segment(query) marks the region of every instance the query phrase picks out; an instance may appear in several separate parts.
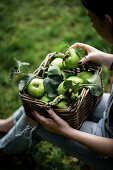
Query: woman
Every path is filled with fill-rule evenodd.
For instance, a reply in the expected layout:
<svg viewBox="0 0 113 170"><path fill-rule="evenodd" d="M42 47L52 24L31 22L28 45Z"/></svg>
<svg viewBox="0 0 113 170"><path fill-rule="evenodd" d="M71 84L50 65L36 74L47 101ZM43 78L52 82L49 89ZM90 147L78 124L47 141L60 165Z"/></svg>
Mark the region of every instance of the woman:
<svg viewBox="0 0 113 170"><path fill-rule="evenodd" d="M0 120L0 130L2 131L9 132L0 140L0 144L1 154L5 153L10 154L17 153L23 151L29 147L31 134L32 134L32 145L37 143L41 139L46 140L56 145L61 148L69 154L77 158L92 167L99 170L113 170L113 115L112 117L113 109L113 90L110 95L108 94L104 94L101 101L96 107L93 112L90 116L83 124L79 130L74 129L69 126L68 123L63 120L58 116L55 113L51 108L47 107L47 110L51 118L45 118L35 111L33 113L36 118L40 123L33 131L32 127L28 123L25 117L24 111L23 107L19 108L11 117L6 120ZM112 4L110 0L106 2L102 1L100 8L97 0L82 0L83 3L88 10L88 15L92 21L92 25L96 30L99 35L109 43L113 44L113 17ZM112 69L113 65L113 55L102 52L88 45L80 43L76 43L69 48L73 48L79 46L85 50L86 56L78 62L82 65L88 61L92 61L98 63L102 65L106 65Z"/></svg>

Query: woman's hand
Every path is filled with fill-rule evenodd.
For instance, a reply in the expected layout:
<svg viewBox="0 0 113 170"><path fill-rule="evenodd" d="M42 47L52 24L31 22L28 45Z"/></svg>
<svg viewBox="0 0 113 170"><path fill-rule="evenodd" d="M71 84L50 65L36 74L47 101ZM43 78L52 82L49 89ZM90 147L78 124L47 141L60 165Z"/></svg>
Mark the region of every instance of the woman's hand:
<svg viewBox="0 0 113 170"><path fill-rule="evenodd" d="M101 51L100 51L93 47L82 43L77 43L73 44L70 48L74 48L78 46L84 49L85 53L85 57L80 60L79 63L79 64L83 64L87 62L87 61L91 61L98 64L103 65L111 66L110 65L112 64L113 60L113 55L111 54L105 53Z"/></svg>
<svg viewBox="0 0 113 170"><path fill-rule="evenodd" d="M38 113L39 112L34 111L34 113L33 113L36 118L46 129L50 131L58 134L66 136L65 135L69 133L70 133L70 129L72 129L66 121L65 121L57 115L56 115L54 111L50 108L51 109L47 110L48 113L51 118L46 118Z"/></svg>

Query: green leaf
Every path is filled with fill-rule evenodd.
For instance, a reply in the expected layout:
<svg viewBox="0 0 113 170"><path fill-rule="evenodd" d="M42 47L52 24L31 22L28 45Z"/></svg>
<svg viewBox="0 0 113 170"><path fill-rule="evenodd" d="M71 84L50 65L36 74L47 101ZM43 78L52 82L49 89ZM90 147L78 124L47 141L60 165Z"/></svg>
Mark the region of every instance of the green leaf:
<svg viewBox="0 0 113 170"><path fill-rule="evenodd" d="M29 64L31 63L24 62L18 61L20 60L15 59L18 65L18 70L20 71L21 66L31 65Z"/></svg>
<svg viewBox="0 0 113 170"><path fill-rule="evenodd" d="M63 81L63 77L62 77L58 75L53 75L55 76L52 75L48 77L52 80L50 81L57 86Z"/></svg>
<svg viewBox="0 0 113 170"><path fill-rule="evenodd" d="M62 52L61 51L64 47L68 47L68 44L64 42L59 43L55 48L55 50L58 54L58 52Z"/></svg>
<svg viewBox="0 0 113 170"><path fill-rule="evenodd" d="M22 62L16 59L16 61L19 67L23 66L24 65L30 65L30 63L24 62Z"/></svg>
<svg viewBox="0 0 113 170"><path fill-rule="evenodd" d="M77 84L73 86L73 92L76 94L80 89L80 84L78 82Z"/></svg>
<svg viewBox="0 0 113 170"><path fill-rule="evenodd" d="M47 67L43 67L43 65L40 69L44 71L47 71Z"/></svg>
<svg viewBox="0 0 113 170"><path fill-rule="evenodd" d="M65 96L61 95L59 96L58 96L52 101L48 103L51 105L56 105L63 99L67 99Z"/></svg>
<svg viewBox="0 0 113 170"><path fill-rule="evenodd" d="M75 47L75 51L80 58L83 58L85 55L85 51L80 47Z"/></svg>
<svg viewBox="0 0 113 170"><path fill-rule="evenodd" d="M92 95L96 96L100 96L102 92L102 90L100 86L89 86L90 91Z"/></svg>
<svg viewBox="0 0 113 170"><path fill-rule="evenodd" d="M53 99L58 95L57 92L57 88L59 84L64 80L61 79L63 78L57 75L55 76L50 76L44 79L44 87L45 91L47 94L49 98Z"/></svg>
<svg viewBox="0 0 113 170"><path fill-rule="evenodd" d="M101 85L101 80L99 75L98 74L94 74L93 76L87 79L90 84L96 84Z"/></svg>
<svg viewBox="0 0 113 170"><path fill-rule="evenodd" d="M12 80L19 72L18 71L18 67L14 67L12 71L11 72L9 79L10 80Z"/></svg>
<svg viewBox="0 0 113 170"><path fill-rule="evenodd" d="M21 91L26 88L32 79L36 77L31 73L24 75L24 77L20 80L19 85L19 90Z"/></svg>
<svg viewBox="0 0 113 170"><path fill-rule="evenodd" d="M48 97L52 99L54 99L57 95L57 90L56 90L57 88L56 84L51 81L51 78L48 77L44 79L44 86L45 92L46 92Z"/></svg>
<svg viewBox="0 0 113 170"><path fill-rule="evenodd" d="M73 84L71 80L66 80L63 84L64 89L67 91L70 91L68 90L73 88Z"/></svg>
<svg viewBox="0 0 113 170"><path fill-rule="evenodd" d="M48 69L48 75L57 75L61 76L62 75L62 71L60 69L57 65L52 64Z"/></svg>
<svg viewBox="0 0 113 170"><path fill-rule="evenodd" d="M96 74L94 75L90 78L87 79L89 84L88 86L92 95L96 96L100 96L102 92L101 84L101 80L99 75Z"/></svg>

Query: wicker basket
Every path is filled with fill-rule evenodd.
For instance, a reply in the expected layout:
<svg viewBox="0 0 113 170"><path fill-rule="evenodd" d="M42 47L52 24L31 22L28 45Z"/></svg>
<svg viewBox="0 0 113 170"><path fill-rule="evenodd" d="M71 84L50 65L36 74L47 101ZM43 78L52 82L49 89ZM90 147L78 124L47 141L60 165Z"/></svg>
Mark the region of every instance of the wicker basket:
<svg viewBox="0 0 113 170"><path fill-rule="evenodd" d="M87 65L83 68L81 69L86 69L88 68L91 72L91 70L96 74L100 75L101 81L102 90L102 94L100 96L96 97L97 96L92 96L89 90L89 88L83 88L81 93L78 98L73 105L73 107L64 108L54 107L52 106L53 109L56 113L58 115L62 118L69 123L70 126L76 129L80 128L83 122L88 116L92 111L95 106L100 100L103 93L103 85L102 72L102 68L98 65L92 64L96 67L95 73L92 65L90 69L89 66L90 65L84 64ZM26 117L30 124L32 124L32 126L35 126L37 124L37 120L36 119L32 113L35 110L39 112L41 113L39 114L46 116L44 117L48 117L49 116L45 108L45 106L48 106L48 103L45 102L30 96L24 91L20 91L20 94L25 111ZM55 52L48 54L44 61L41 64L38 69L35 70L33 74L38 76L42 74L41 71L41 67L47 67L53 58L53 57L61 55L63 55L62 53L58 53ZM78 68L78 73L80 70L80 68Z"/></svg>

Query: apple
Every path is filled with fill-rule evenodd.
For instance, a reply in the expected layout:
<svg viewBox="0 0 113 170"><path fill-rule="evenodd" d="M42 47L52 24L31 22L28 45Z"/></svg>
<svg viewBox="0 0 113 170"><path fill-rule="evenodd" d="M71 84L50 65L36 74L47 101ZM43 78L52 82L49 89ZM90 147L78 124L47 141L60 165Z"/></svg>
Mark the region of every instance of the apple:
<svg viewBox="0 0 113 170"><path fill-rule="evenodd" d="M62 95L60 94L65 95L66 90L65 90L63 86L64 82L64 81L60 83L60 86L59 84L57 91L58 89L58 95Z"/></svg>
<svg viewBox="0 0 113 170"><path fill-rule="evenodd" d="M56 58L50 63L56 65L61 69L62 69L63 65L63 59L61 58Z"/></svg>
<svg viewBox="0 0 113 170"><path fill-rule="evenodd" d="M68 80L73 80L71 81L75 84L79 83L82 84L83 82L84 81L80 78L76 76L70 76L70 77L66 79ZM62 95L60 94L65 95L66 90L65 90L63 86L64 82L65 81L61 82L59 86L58 87L58 95Z"/></svg>
<svg viewBox="0 0 113 170"><path fill-rule="evenodd" d="M68 103L67 101L62 101L60 102L59 102L57 106L60 107L62 107L67 108L68 106L67 107Z"/></svg>
<svg viewBox="0 0 113 170"><path fill-rule="evenodd" d="M83 80L83 83L87 83L87 79L93 76L93 73L87 71L83 71L77 74L77 76Z"/></svg>
<svg viewBox="0 0 113 170"><path fill-rule="evenodd" d="M46 95L43 96L39 99L45 102L49 102L50 100L48 96Z"/></svg>
<svg viewBox="0 0 113 170"><path fill-rule="evenodd" d="M80 59L78 55L76 53L74 48L69 49L68 52L67 50L65 54L69 55L69 57L65 59L64 64L68 69L73 69L78 67L78 62Z"/></svg>
<svg viewBox="0 0 113 170"><path fill-rule="evenodd" d="M71 80L74 84L80 83L81 85L83 83L83 79L76 76L69 76L71 77L67 78L67 80Z"/></svg>
<svg viewBox="0 0 113 170"><path fill-rule="evenodd" d="M42 97L44 94L44 90L43 79L37 78L35 78L32 80L31 81L29 84L27 90L28 88L28 93L32 96L38 98Z"/></svg>

